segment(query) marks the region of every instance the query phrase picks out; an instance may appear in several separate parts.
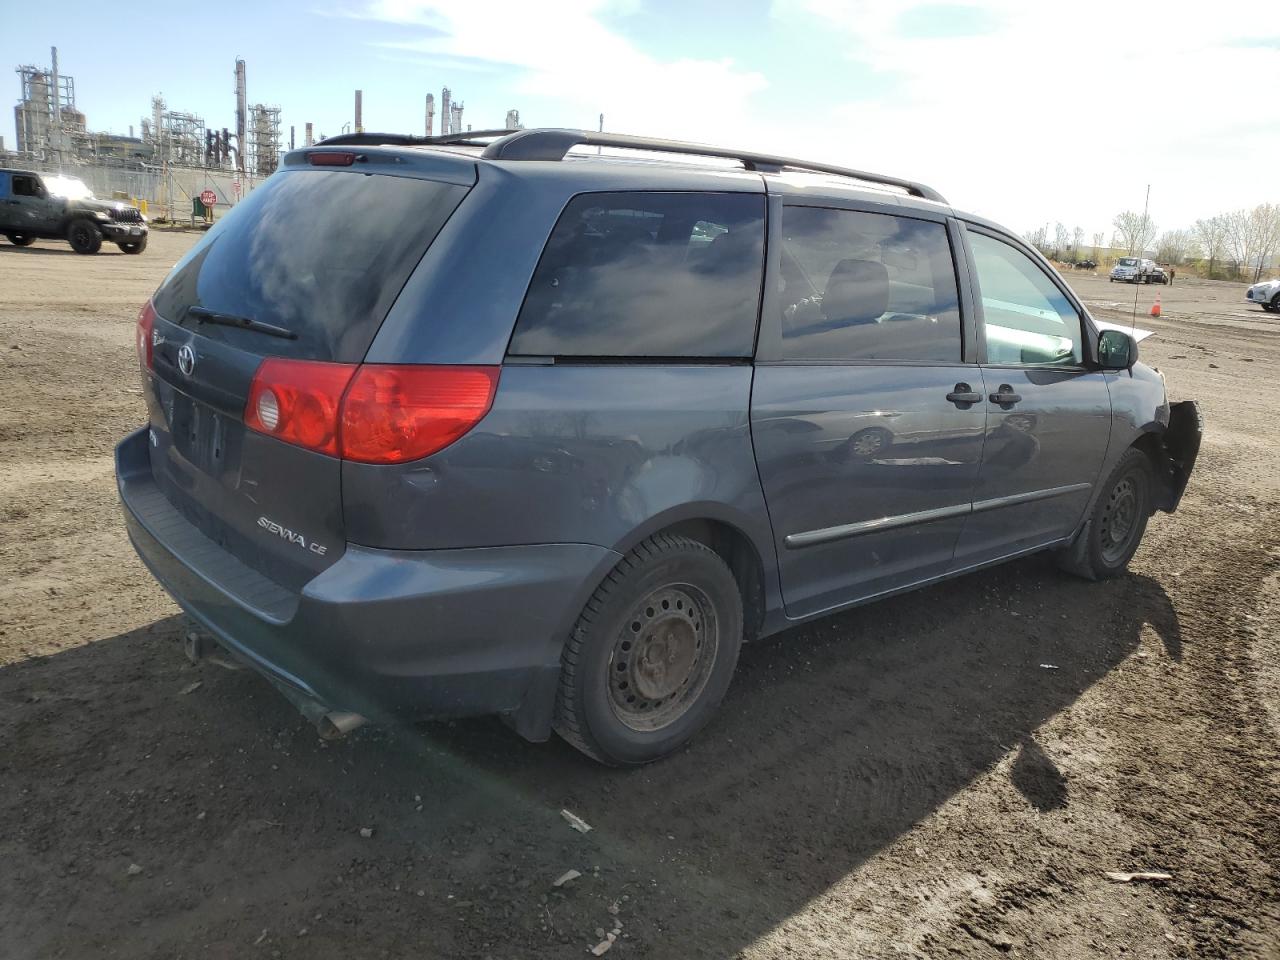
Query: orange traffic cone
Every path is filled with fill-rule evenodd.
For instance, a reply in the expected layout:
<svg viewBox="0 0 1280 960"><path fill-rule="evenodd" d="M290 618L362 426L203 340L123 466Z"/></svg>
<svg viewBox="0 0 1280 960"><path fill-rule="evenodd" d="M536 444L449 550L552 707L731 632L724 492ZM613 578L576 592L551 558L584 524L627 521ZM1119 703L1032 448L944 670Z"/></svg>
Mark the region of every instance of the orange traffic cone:
<svg viewBox="0 0 1280 960"><path fill-rule="evenodd" d="M1155 303L1153 305L1150 310L1150 316L1155 317L1161 317L1161 309L1160 296L1157 294Z"/></svg>

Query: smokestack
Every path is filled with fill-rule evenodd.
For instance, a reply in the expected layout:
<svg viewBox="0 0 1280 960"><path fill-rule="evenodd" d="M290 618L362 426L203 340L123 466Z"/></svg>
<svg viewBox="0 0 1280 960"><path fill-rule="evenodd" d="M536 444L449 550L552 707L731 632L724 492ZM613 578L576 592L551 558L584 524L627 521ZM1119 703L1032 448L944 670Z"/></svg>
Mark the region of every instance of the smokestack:
<svg viewBox="0 0 1280 960"><path fill-rule="evenodd" d="M309 147L313 146L314 142L313 133L313 122L305 122L304 142L304 146Z"/></svg>
<svg viewBox="0 0 1280 960"><path fill-rule="evenodd" d="M433 129L435 107L434 102L434 96L428 93L425 98L425 135L431 138Z"/></svg>
<svg viewBox="0 0 1280 960"><path fill-rule="evenodd" d="M62 121L60 99L60 90L57 47L53 46L51 50L52 66L51 90L53 103L53 112L55 124L60 128Z"/></svg>
<svg viewBox="0 0 1280 960"><path fill-rule="evenodd" d="M295 135L295 126L291 124L290 129L289 149L292 151L296 148Z"/></svg>
<svg viewBox="0 0 1280 960"><path fill-rule="evenodd" d="M451 126L452 119L451 110L451 93L448 87L442 88L440 111L441 116L440 127L440 135L444 136L452 133Z"/></svg>
<svg viewBox="0 0 1280 960"><path fill-rule="evenodd" d="M242 174L245 170L247 118L247 100L246 67L244 59L237 59L235 68L236 82L236 167Z"/></svg>
<svg viewBox="0 0 1280 960"><path fill-rule="evenodd" d="M362 90L356 89L355 94L354 130L357 134L363 132L362 113Z"/></svg>

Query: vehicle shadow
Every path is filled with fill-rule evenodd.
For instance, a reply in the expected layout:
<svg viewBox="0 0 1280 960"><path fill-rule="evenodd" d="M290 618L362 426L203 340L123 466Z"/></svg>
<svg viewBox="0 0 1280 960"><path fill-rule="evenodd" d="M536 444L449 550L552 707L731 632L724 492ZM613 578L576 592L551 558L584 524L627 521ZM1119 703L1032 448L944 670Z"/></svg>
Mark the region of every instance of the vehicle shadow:
<svg viewBox="0 0 1280 960"><path fill-rule="evenodd" d="M35 245L24 247L19 247L7 242L0 242L0 252L11 255L38 256L86 256L77 253L64 243L61 247L53 246L41 246ZM112 243L105 241L98 253L89 256L105 254L125 254L120 250ZM51 243L59 243L59 241L47 241Z"/></svg>
<svg viewBox="0 0 1280 960"><path fill-rule="evenodd" d="M1177 616L1161 585L1138 575L1094 585L1062 575L1044 558L1033 558L823 620L744 649L738 676L718 718L686 751L645 769L613 770L593 764L559 741L530 746L493 719L365 731L326 746L269 685L249 672L185 664L178 649L185 622L176 616L82 648L0 669L0 816L13 828L0 844L0 929L33 955L121 950L133 956L174 955L199 942L214 956L244 956L254 945L304 957L404 955L560 957L580 954L617 917L625 934L619 956L731 957L799 910L1011 754L1009 780L1027 804L1045 813L1070 806L1071 784L1033 734L1133 652L1147 628L1174 654L1182 648ZM563 807L592 825L578 834L559 813ZM558 890L551 882L571 868L584 874Z"/></svg>

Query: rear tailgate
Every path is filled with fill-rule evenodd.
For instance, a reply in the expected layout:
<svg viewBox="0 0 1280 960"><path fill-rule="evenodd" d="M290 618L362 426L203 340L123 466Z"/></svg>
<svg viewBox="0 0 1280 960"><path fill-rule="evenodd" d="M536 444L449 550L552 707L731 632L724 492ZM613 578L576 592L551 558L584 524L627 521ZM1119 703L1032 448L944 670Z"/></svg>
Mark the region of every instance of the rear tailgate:
<svg viewBox="0 0 1280 960"><path fill-rule="evenodd" d="M345 547L340 460L247 429L243 417L253 377L266 357L358 364L399 292L435 236L474 182L474 165L457 158L398 158L390 152L366 151L347 167L315 169L299 154L235 208L178 263L154 296L153 375L147 378L152 472L163 495L201 532L251 568L294 590L339 558ZM252 327L236 326L229 318L252 322ZM402 175L425 165L424 175Z"/></svg>

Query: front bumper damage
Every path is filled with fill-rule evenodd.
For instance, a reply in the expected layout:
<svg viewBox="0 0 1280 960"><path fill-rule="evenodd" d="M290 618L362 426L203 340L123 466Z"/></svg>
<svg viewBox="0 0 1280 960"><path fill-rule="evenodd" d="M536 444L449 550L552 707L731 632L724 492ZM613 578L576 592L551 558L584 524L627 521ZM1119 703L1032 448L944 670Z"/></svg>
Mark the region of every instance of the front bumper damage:
<svg viewBox="0 0 1280 960"><path fill-rule="evenodd" d="M1174 512L1180 503L1197 460L1203 433L1203 418L1197 403L1191 399L1171 404L1168 426L1162 437L1161 449L1163 462L1157 464L1161 488L1158 492L1156 507L1166 512Z"/></svg>

